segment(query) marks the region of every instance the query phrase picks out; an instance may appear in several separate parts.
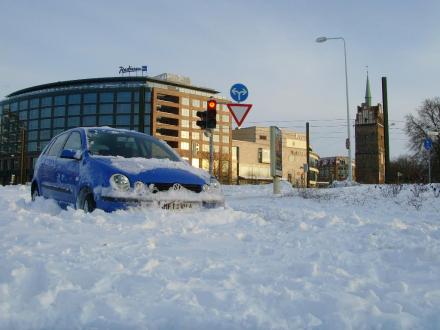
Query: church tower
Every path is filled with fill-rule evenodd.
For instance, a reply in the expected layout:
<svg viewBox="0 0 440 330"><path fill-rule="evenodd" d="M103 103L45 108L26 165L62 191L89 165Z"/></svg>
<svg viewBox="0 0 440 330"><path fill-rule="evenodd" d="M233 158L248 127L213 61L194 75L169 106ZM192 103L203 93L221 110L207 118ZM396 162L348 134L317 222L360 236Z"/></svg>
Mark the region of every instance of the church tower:
<svg viewBox="0 0 440 330"><path fill-rule="evenodd" d="M369 78L367 73L366 90L364 103L357 107L357 111L355 125L355 137L356 147L355 151L356 173L356 182L374 184L384 183L385 175L385 158L384 135L384 116L381 104L374 106L371 105L371 95Z"/></svg>

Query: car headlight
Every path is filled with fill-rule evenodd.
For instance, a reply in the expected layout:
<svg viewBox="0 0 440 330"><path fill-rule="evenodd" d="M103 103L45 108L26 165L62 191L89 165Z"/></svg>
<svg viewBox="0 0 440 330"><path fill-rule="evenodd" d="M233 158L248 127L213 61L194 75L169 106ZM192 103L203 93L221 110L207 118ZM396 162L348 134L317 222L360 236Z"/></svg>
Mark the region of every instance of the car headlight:
<svg viewBox="0 0 440 330"><path fill-rule="evenodd" d="M203 185L202 190L206 192L213 192L220 191L221 189L221 185L217 179L213 178L212 177L209 184L207 184Z"/></svg>
<svg viewBox="0 0 440 330"><path fill-rule="evenodd" d="M124 191L128 191L130 188L130 184L129 180L125 175L119 174L113 174L110 179L110 183L113 188L117 190Z"/></svg>

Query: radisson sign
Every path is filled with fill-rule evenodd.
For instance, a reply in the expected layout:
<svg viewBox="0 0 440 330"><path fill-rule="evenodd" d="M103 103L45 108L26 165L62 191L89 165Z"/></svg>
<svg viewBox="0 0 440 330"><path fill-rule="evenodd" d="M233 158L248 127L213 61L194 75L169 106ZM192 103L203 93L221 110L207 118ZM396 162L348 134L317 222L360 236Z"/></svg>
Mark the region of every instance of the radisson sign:
<svg viewBox="0 0 440 330"><path fill-rule="evenodd" d="M140 73L147 72L147 65L140 67L135 67L129 66L127 67L119 66L119 74L123 74L122 75L127 73L136 72L136 73L140 71L142 72Z"/></svg>

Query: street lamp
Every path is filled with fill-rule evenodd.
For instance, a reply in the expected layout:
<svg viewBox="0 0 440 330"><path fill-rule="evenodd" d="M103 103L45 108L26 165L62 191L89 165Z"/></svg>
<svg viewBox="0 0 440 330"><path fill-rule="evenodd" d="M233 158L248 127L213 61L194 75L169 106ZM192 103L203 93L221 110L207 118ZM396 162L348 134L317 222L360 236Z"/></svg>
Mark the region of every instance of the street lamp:
<svg viewBox="0 0 440 330"><path fill-rule="evenodd" d="M322 43L327 41L328 40L336 40L338 39L343 41L344 47L345 70L346 92L346 97L347 119L347 140L346 144L348 151L349 164L348 169L348 179L350 183L352 180L352 164L351 149L350 126L349 102L348 84L347 63L346 46L345 39L342 37L330 37L332 38L324 37L318 37L316 40L317 43Z"/></svg>

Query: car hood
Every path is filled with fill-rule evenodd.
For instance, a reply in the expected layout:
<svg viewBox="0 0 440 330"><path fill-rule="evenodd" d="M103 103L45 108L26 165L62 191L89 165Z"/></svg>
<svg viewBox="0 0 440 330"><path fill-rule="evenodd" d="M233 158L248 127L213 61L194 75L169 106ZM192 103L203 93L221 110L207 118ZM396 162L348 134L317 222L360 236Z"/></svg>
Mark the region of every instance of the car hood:
<svg viewBox="0 0 440 330"><path fill-rule="evenodd" d="M209 175L203 170L193 167L187 163L182 161L177 162L166 159L125 158L124 157L102 156L93 156L93 160L106 166L111 168L117 172L126 175L130 180L136 181L138 180L147 183L170 183L193 184L203 185L209 181Z"/></svg>

